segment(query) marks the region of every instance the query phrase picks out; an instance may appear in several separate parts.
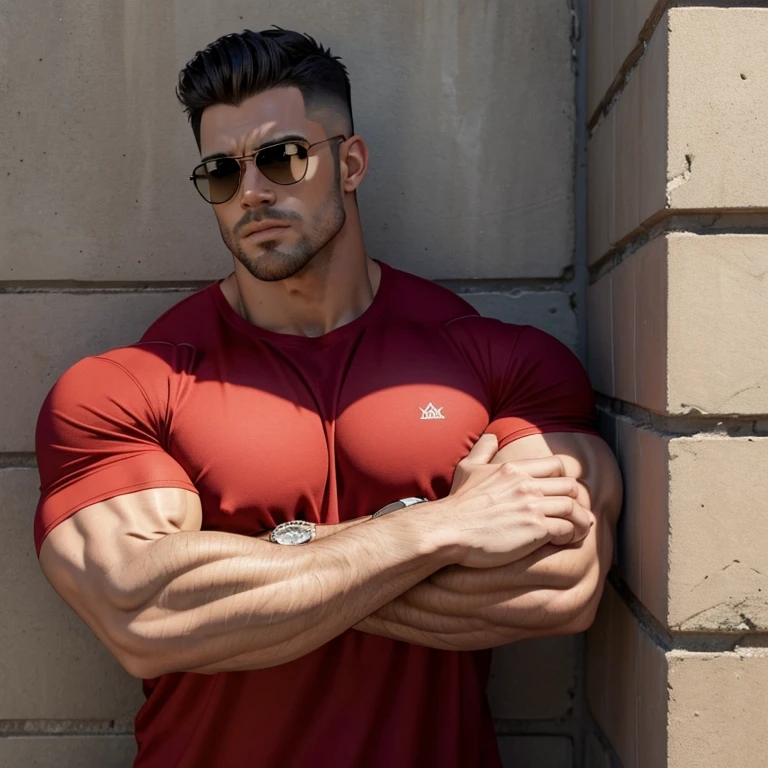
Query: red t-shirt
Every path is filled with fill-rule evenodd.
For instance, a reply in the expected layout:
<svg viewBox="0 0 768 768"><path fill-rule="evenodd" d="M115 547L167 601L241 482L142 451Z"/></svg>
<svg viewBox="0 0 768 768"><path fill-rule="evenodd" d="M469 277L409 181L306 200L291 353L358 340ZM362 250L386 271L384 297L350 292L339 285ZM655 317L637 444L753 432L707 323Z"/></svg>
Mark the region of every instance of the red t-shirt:
<svg viewBox="0 0 768 768"><path fill-rule="evenodd" d="M381 284L373 303L358 319L316 339L279 334L249 325L229 306L217 282L179 303L152 325L140 343L80 361L57 382L42 408L36 437L42 492L34 524L37 550L50 530L82 508L111 497L153 487L179 487L200 494L204 529L248 535L296 518L329 524L365 515L394 500L409 496L444 497L449 491L455 466L485 430L496 432L501 446L529 434L560 431L595 432L592 390L581 364L565 346L540 330L479 317L462 299L434 284L383 265ZM494 767L500 763L485 696L490 652L448 652L397 642L351 630L304 657L274 668L212 675L177 673L144 682L147 699L135 720L140 768L217 767L451 768Z"/></svg>

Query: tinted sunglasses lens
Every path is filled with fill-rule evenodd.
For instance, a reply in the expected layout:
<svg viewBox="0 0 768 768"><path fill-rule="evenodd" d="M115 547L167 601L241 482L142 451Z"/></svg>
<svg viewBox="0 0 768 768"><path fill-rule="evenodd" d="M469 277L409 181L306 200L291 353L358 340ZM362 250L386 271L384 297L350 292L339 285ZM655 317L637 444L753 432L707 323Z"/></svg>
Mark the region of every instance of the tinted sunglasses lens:
<svg viewBox="0 0 768 768"><path fill-rule="evenodd" d="M197 166L194 173L194 182L199 192L209 203L216 204L225 202L231 199L239 187L241 170L239 162L231 158L218 158Z"/></svg>
<svg viewBox="0 0 768 768"><path fill-rule="evenodd" d="M277 184L286 185L295 183L303 179L307 169L307 147L295 142L288 142L265 148L257 153L255 160L257 167L264 176Z"/></svg>

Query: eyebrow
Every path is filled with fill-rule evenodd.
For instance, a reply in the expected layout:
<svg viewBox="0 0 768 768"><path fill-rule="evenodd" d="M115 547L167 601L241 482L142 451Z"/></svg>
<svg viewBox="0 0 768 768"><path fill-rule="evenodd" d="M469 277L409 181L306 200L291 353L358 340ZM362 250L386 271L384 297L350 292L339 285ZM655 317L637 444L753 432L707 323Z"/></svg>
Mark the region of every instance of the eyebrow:
<svg viewBox="0 0 768 768"><path fill-rule="evenodd" d="M285 134L287 135L272 137L247 154L252 154L259 151L264 148L281 143L292 141L309 141L306 137L299 134ZM236 156L223 152L218 152L203 157L200 162L201 164L212 160Z"/></svg>

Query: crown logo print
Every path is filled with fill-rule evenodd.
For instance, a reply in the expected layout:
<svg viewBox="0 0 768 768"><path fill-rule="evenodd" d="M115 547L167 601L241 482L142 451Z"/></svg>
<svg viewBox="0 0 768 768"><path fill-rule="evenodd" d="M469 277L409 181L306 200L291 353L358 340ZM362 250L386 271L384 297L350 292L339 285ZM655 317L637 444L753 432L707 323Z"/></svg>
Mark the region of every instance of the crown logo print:
<svg viewBox="0 0 768 768"><path fill-rule="evenodd" d="M420 407L418 409L422 411L421 420L425 420L446 419L442 412L444 408L437 408L430 402L425 409Z"/></svg>

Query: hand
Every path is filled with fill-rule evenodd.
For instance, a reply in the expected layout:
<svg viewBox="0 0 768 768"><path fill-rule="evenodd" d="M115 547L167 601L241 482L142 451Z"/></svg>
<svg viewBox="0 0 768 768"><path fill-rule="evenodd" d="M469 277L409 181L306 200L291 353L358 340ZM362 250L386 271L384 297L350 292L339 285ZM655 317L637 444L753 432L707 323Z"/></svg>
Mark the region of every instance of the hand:
<svg viewBox="0 0 768 768"><path fill-rule="evenodd" d="M496 464L490 463L499 448L495 435L487 434L482 436L469 453L457 466L449 496L437 504L441 527L448 526L465 552L457 564L479 568L497 567L519 560L546 544L566 545L580 541L587 536L593 521L592 515L575 501L579 490L577 480L565 476L563 462L557 456Z"/></svg>

